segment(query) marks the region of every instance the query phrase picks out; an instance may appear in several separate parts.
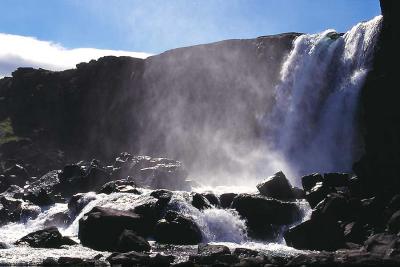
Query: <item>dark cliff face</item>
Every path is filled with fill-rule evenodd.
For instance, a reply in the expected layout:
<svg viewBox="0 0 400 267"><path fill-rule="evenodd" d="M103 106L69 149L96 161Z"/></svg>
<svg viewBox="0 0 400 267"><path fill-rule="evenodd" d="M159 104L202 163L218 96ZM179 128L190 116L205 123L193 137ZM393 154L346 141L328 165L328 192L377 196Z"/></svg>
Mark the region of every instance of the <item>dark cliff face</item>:
<svg viewBox="0 0 400 267"><path fill-rule="evenodd" d="M362 99L364 131L365 147L366 152L363 158L359 162L354 165L354 170L365 182L366 190L372 193L383 190L383 192L393 191L398 192L400 184L400 104L399 106L400 93L398 83L398 70L397 66L400 58L400 51L399 47L400 37L400 20L398 16L400 9L400 1L390 0L380 0L383 18L383 24L375 55L373 68L368 75L365 85L362 92Z"/></svg>
<svg viewBox="0 0 400 267"><path fill-rule="evenodd" d="M255 114L263 114L267 108L273 85L277 82L278 74L282 61L290 49L294 38L298 35L293 33L247 40L232 40L216 43L172 50L145 60L126 57L105 57L95 61L79 64L76 69L59 72L28 68L21 68L12 73L12 77L0 80L0 140L2 160L9 158L19 159L24 156L13 151L21 146L30 145L28 150L33 151L32 146L63 155L63 160L69 161L91 157L106 159L121 151L169 156L185 160L189 163L201 153L207 153L211 156L218 150L205 151L202 147L206 141L201 135L208 131L215 132L226 127L233 130L225 138L251 140L259 135L255 120ZM246 125L237 125L238 121L246 121ZM204 129L205 125L211 125L211 129Z"/></svg>

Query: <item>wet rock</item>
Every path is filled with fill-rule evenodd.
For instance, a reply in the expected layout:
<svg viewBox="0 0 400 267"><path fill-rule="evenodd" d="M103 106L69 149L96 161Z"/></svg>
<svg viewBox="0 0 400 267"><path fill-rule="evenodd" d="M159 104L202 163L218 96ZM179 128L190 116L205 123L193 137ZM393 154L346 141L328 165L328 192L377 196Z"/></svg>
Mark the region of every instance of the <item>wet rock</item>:
<svg viewBox="0 0 400 267"><path fill-rule="evenodd" d="M149 199L142 201L145 202L139 205L134 208L134 212L142 216L149 228L153 229L155 226L158 220L160 220L164 214L166 210L166 208L169 202L169 199L167 198L160 197L159 199L151 197L147 198Z"/></svg>
<svg viewBox="0 0 400 267"><path fill-rule="evenodd" d="M29 201L39 206L48 206L54 204L56 201L53 195L44 189L42 187L41 189L33 191L28 190L24 195L24 199Z"/></svg>
<svg viewBox="0 0 400 267"><path fill-rule="evenodd" d="M209 203L215 207L220 207L221 205L219 198L214 194L210 192L205 193L201 194L209 201Z"/></svg>
<svg viewBox="0 0 400 267"><path fill-rule="evenodd" d="M76 216L82 211L85 206L93 200L96 199L96 195L92 193L80 193L73 195L70 199L68 203L68 208L70 215L74 217Z"/></svg>
<svg viewBox="0 0 400 267"><path fill-rule="evenodd" d="M122 180L111 181L102 186L102 187L99 191L99 193L103 193L108 194L119 192L117 193L129 193L140 194L140 193L136 188L136 183L132 180L124 179L120 179Z"/></svg>
<svg viewBox="0 0 400 267"><path fill-rule="evenodd" d="M65 183L76 178L81 177L85 175L85 171L82 167L82 166L75 164L71 164L73 165L68 165L64 166L63 170L61 171L59 175L60 181Z"/></svg>
<svg viewBox="0 0 400 267"><path fill-rule="evenodd" d="M154 237L157 242L171 244L196 244L202 241L202 235L200 230L196 223L192 220L177 213L172 211L168 211L164 219L159 221L156 226L155 230Z"/></svg>
<svg viewBox="0 0 400 267"><path fill-rule="evenodd" d="M77 243L66 237L63 237L56 227L50 227L29 234L23 237L16 242L17 246L19 244L27 243L29 246L39 248L58 248L63 245L72 245Z"/></svg>
<svg viewBox="0 0 400 267"><path fill-rule="evenodd" d="M344 237L346 242L350 242L358 244L362 244L367 238L368 233L367 232L363 224L359 222L352 222L347 224L346 224L344 228Z"/></svg>
<svg viewBox="0 0 400 267"><path fill-rule="evenodd" d="M151 196L157 199L162 201L163 202L168 203L171 199L174 193L168 190L163 189L159 189L151 192L150 195Z"/></svg>
<svg viewBox="0 0 400 267"><path fill-rule="evenodd" d="M320 202L330 193L332 193L336 191L332 188L327 186L321 182L317 182L315 186L310 190L306 192L305 198L309 203L312 208L313 208Z"/></svg>
<svg viewBox="0 0 400 267"><path fill-rule="evenodd" d="M0 224L5 224L11 222L20 222L20 221L24 222L30 219L35 219L41 211L39 207L31 204L31 203L9 197L2 196L0 199Z"/></svg>
<svg viewBox="0 0 400 267"><path fill-rule="evenodd" d="M149 227L143 217L131 211L123 211L110 208L96 207L84 215L79 221L79 229L78 236L82 244L82 245L99 250L113 250L117 245L119 237L124 230L131 230L141 236L147 236L150 231Z"/></svg>
<svg viewBox="0 0 400 267"><path fill-rule="evenodd" d="M323 177L321 174L317 173L315 173L301 177L302 185L304 190L307 191L311 190L318 182L323 182Z"/></svg>
<svg viewBox="0 0 400 267"><path fill-rule="evenodd" d="M6 244L7 243L2 242L0 242L0 249L6 249L10 247Z"/></svg>
<svg viewBox="0 0 400 267"><path fill-rule="evenodd" d="M43 266L57 266L58 264L57 260L55 258L51 257L47 257L47 258L43 260L42 265Z"/></svg>
<svg viewBox="0 0 400 267"><path fill-rule="evenodd" d="M132 266L148 266L150 261L150 257L149 255L133 251L125 253L113 253L106 259L111 265Z"/></svg>
<svg viewBox="0 0 400 267"><path fill-rule="evenodd" d="M387 228L390 233L397 234L400 230L400 210L399 210L392 215L387 224Z"/></svg>
<svg viewBox="0 0 400 267"><path fill-rule="evenodd" d="M187 173L183 168L182 164L178 162L169 163L168 164L160 163L155 166L141 169L140 172L140 176L143 184L149 186L154 189L184 190L189 190L189 186L186 181Z"/></svg>
<svg viewBox="0 0 400 267"><path fill-rule="evenodd" d="M237 195L236 193L224 193L220 195L220 199L221 207L224 208L230 208L231 204L233 200Z"/></svg>
<svg viewBox="0 0 400 267"><path fill-rule="evenodd" d="M399 255L400 244L400 240L398 236L396 235L391 234L387 233L380 233L370 237L365 243L364 246L365 250L371 253L373 253L382 256Z"/></svg>
<svg viewBox="0 0 400 267"><path fill-rule="evenodd" d="M258 195L246 194L240 194L235 197L231 205L232 208L236 209L241 216L247 220L247 225L253 236L259 238L270 238L274 236L274 228L270 225L289 225L301 219L301 212L295 203L279 201L280 200L273 199Z"/></svg>
<svg viewBox="0 0 400 267"><path fill-rule="evenodd" d="M192 206L196 207L197 209L201 210L209 208L212 208L212 206L211 204L206 197L198 193L195 193L192 197L192 203L191 201Z"/></svg>
<svg viewBox="0 0 400 267"><path fill-rule="evenodd" d="M84 260L80 258L68 257L61 257L57 260L57 264L63 266L81 266L86 265L84 266L88 266L91 264L85 264L85 262Z"/></svg>
<svg viewBox="0 0 400 267"><path fill-rule="evenodd" d="M69 212L67 211L63 212L61 212L55 213L49 216L48 217L45 221L44 224L45 227L49 227L53 226L58 227L65 227L69 225L72 221L71 217L69 216Z"/></svg>
<svg viewBox="0 0 400 267"><path fill-rule="evenodd" d="M29 177L29 175L27 171L23 166L18 164L14 164L14 165L6 169L3 173L5 177L7 177L8 182L11 186L12 185L24 186Z"/></svg>
<svg viewBox="0 0 400 267"><path fill-rule="evenodd" d="M145 251L150 251L151 247L149 243L143 238L139 236L131 230L124 230L119 237L117 244L117 251L121 252L136 251L140 252Z"/></svg>
<svg viewBox="0 0 400 267"><path fill-rule="evenodd" d="M257 189L259 190L260 194L265 196L274 198L282 200L286 200L293 199L294 197L291 185L282 171L280 171L269 177L257 185Z"/></svg>
<svg viewBox="0 0 400 267"><path fill-rule="evenodd" d="M9 197L17 199L23 198L24 194L24 189L16 185L11 185L2 193L0 194L3 196Z"/></svg>
<svg viewBox="0 0 400 267"><path fill-rule="evenodd" d="M305 199L305 191L301 189L296 187L292 187L293 197L296 199Z"/></svg>
<svg viewBox="0 0 400 267"><path fill-rule="evenodd" d="M292 228L285 232L284 237L288 246L291 246L298 249L323 250L331 251L344 247L344 240L343 231L337 222L329 220L317 219L313 219L302 223Z"/></svg>
<svg viewBox="0 0 400 267"><path fill-rule="evenodd" d="M259 255L259 252L257 251L245 248L235 248L235 251L234 249L233 254L239 256L237 257L242 258L255 257Z"/></svg>
<svg viewBox="0 0 400 267"><path fill-rule="evenodd" d="M352 219L352 212L350 204L347 198L341 194L335 193L331 193L316 206L313 211L312 217L322 217L325 219L335 221L348 221Z"/></svg>
<svg viewBox="0 0 400 267"><path fill-rule="evenodd" d="M228 247L221 245L199 244L198 247L198 254L196 255L192 255L188 258L192 261L197 264L228 264L230 265L239 262L238 256L234 255L231 255L231 253Z"/></svg>

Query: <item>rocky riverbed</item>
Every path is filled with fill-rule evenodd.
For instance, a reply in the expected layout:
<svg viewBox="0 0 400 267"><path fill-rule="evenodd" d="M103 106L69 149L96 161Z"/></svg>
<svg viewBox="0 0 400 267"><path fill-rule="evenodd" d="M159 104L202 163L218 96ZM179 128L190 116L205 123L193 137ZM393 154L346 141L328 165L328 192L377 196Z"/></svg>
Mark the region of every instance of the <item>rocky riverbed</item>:
<svg viewBox="0 0 400 267"><path fill-rule="evenodd" d="M188 179L188 174L181 163L172 159L135 156L122 152L112 163L104 164L97 160L84 161L64 166L61 170L53 170L39 178L30 179L28 170L22 164L12 164L6 168L1 176L2 191L1 195L0 264L67 265L90 265L121 264L125 266L204 266L208 265L229 266L270 266L331 265L341 264L354 265L376 264L395 265L398 261L399 203L400 196L378 196L370 198L363 198L357 176L341 173L311 174L301 178L303 189L292 187L283 172L279 172L267 178L247 193L234 192L216 193L205 191Z"/></svg>

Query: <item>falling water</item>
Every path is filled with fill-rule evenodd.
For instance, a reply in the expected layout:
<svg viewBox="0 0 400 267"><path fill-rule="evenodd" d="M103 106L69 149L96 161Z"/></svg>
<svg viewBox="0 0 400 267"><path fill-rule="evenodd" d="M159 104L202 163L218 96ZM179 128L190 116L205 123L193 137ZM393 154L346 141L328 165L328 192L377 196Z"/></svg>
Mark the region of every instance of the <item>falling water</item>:
<svg viewBox="0 0 400 267"><path fill-rule="evenodd" d="M295 40L294 47L285 61L281 70L281 82L276 88L276 101L274 110L267 120L270 144L274 151L278 151L291 168L290 173L298 177L306 173L317 172L350 171L352 163L360 153L361 146L357 118L360 92L367 74L371 66L376 40L379 34L382 19L380 15L367 22L359 23L342 36L331 29L318 34L302 35Z"/></svg>

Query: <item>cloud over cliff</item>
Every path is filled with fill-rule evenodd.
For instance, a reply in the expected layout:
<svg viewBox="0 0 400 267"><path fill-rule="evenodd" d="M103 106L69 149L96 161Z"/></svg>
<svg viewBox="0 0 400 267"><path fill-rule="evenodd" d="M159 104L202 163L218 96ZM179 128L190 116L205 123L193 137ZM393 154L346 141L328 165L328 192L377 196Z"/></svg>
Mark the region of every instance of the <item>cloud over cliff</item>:
<svg viewBox="0 0 400 267"><path fill-rule="evenodd" d="M71 49L65 48L59 44L48 41L39 40L33 37L15 35L0 33L0 77L9 76L12 71L19 67L31 67L48 69L53 70L63 70L75 67L76 64L82 62L87 62L93 59L97 59L100 57L109 55L122 56L129 56L139 58L145 58L151 55L151 54L140 52L134 52L118 50L107 50L91 48L77 48Z"/></svg>

